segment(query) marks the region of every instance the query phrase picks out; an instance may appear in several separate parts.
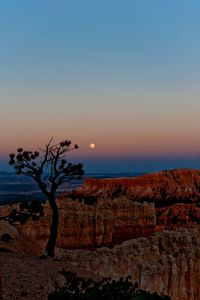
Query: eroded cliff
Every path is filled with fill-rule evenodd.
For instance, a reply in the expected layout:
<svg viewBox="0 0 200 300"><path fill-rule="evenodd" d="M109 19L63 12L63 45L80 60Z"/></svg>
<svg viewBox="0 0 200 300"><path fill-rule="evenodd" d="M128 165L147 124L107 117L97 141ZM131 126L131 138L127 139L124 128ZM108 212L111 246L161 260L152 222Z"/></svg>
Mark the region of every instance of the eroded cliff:
<svg viewBox="0 0 200 300"><path fill-rule="evenodd" d="M179 170L171 170L148 174L132 178L103 179L86 179L83 185L79 190L80 195L93 195L97 197L115 197L121 195L125 196L134 201L144 202L142 201L154 202L156 206L160 207L178 203L195 203L200 201L200 171L189 169L181 169Z"/></svg>
<svg viewBox="0 0 200 300"><path fill-rule="evenodd" d="M172 300L200 300L200 231L198 226L196 229L185 229L174 232L172 231L163 231L147 238L140 238L128 241L116 246L112 249L104 248L100 248L93 252L85 251L72 251L62 250L62 255L66 260L71 262L74 266L92 273L99 278L110 277L117 280L121 277L131 276L133 281L138 283L140 288L152 292L163 293L170 296Z"/></svg>
<svg viewBox="0 0 200 300"><path fill-rule="evenodd" d="M175 230L179 228L194 227L199 224L200 210L199 200L200 194L200 172L195 170L185 170L175 170L149 174L135 178L105 179L101 180L91 179L86 180L83 187L72 193L65 194L57 200L59 211L59 229L58 233L57 246L69 249L93 248L105 246L111 247L124 241L142 236L150 236L153 232L165 229L171 230ZM39 206L27 207L18 214L18 220L21 218L24 224L15 221L15 214L13 218L21 233L38 240L43 241L48 239L51 220L51 211L47 202L44 211ZM4 210L4 215L9 212L8 207ZM91 205L85 205L88 201Z"/></svg>
<svg viewBox="0 0 200 300"><path fill-rule="evenodd" d="M93 248L105 246L112 247L113 245L121 243L122 241L141 236L148 236L155 231L156 221L155 206L151 203L143 203L143 204L130 201L126 198L118 198L113 200L107 200L99 201L97 204L89 206L70 199L59 199L57 202L59 209L59 226L57 242L58 247L69 249ZM45 208L44 215L41 219L34 221L29 219L24 225L18 225L20 232L38 240L48 239L51 219L51 212L48 203Z"/></svg>

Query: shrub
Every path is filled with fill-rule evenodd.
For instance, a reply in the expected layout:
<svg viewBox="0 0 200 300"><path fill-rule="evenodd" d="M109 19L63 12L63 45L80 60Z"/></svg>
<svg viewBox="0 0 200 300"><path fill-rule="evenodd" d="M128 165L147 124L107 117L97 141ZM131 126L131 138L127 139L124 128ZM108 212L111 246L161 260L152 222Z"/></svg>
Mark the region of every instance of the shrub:
<svg viewBox="0 0 200 300"><path fill-rule="evenodd" d="M61 288L57 288L54 292L49 295L48 300L110 300L171 300L168 296L161 295L155 294L157 293L152 294L146 291L140 290L138 288L138 283L133 284L130 279L132 278L130 276L125 279L120 278L118 281L112 280L109 278L104 279L100 282L96 282L91 279L87 279L82 278L71 272L67 272L63 270L61 273L65 276L66 280L65 285Z"/></svg>

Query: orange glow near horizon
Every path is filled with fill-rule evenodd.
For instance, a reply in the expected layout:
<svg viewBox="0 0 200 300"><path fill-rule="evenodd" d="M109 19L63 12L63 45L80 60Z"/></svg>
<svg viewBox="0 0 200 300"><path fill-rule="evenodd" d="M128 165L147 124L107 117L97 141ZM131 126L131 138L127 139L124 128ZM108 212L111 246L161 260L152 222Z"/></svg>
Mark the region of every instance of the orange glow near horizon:
<svg viewBox="0 0 200 300"><path fill-rule="evenodd" d="M72 138L68 136L64 136L59 139L55 139L55 143L67 138L71 139L72 143L79 145L79 149L73 152L70 156L79 157L86 157L90 158L101 157L119 157L123 158L128 157L165 156L191 156L200 154L200 141L191 136L169 135L168 137L166 134L162 136L152 134L148 136L136 136L131 139L124 136L117 138L112 137L108 135L103 137L94 137L99 147L95 147L95 151L91 151L90 147L88 147L88 143L89 139L84 140L83 137ZM39 148L43 148L50 138L33 136L30 141L25 135L18 138L13 136L8 142L1 145L1 157L6 158L10 152L15 152L18 147L22 147L29 150L36 150Z"/></svg>
<svg viewBox="0 0 200 300"><path fill-rule="evenodd" d="M20 146L30 149L37 149L47 143L53 135L55 143L67 138L80 146L75 155L81 157L112 157L141 156L192 155L198 155L200 148L199 130L200 126L199 111L200 111L199 92L197 87L189 86L185 89L167 90L161 88L156 90L156 85L143 91L141 87L114 88L98 90L88 86L86 90L62 89L58 93L57 89L37 91L33 94L27 87L23 89L22 96L18 90L14 91L2 90L2 96L6 100L1 108L0 157L6 156ZM88 146L92 140L97 146L93 152ZM17 104L13 106L13 98Z"/></svg>

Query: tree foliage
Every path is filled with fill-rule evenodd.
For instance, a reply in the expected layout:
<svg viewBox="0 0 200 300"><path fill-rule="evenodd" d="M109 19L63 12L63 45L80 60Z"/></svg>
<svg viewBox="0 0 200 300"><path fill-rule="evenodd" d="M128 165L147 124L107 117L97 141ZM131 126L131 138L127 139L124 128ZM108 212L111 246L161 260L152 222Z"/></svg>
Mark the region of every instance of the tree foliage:
<svg viewBox="0 0 200 300"><path fill-rule="evenodd" d="M65 140L57 144L52 145L52 138L44 149L40 149L41 153L37 151L27 151L22 148L18 148L16 153L11 153L10 156L9 164L13 166L16 171L16 174L20 175L22 174L30 177L34 179L38 184L43 193L47 196L58 188L62 184L78 178L84 174L82 164L74 164L67 162L66 157L66 153L79 148L77 144L72 146L71 140Z"/></svg>
<svg viewBox="0 0 200 300"><path fill-rule="evenodd" d="M9 164L15 168L16 174L21 175L25 175L31 177L38 185L43 194L47 197L49 203L52 210L52 221L49 239L45 251L45 255L54 257L54 252L57 235L58 227L58 208L56 202L56 194L61 184L71 181L73 179L78 179L84 174L83 167L81 163L77 164L72 164L66 160L66 154L71 151L78 149L78 145L72 145L71 140L64 140L57 144L52 144L53 138L51 139L44 149L40 149L40 151L27 151L22 148L18 148L16 153L11 153L9 157L10 157Z"/></svg>

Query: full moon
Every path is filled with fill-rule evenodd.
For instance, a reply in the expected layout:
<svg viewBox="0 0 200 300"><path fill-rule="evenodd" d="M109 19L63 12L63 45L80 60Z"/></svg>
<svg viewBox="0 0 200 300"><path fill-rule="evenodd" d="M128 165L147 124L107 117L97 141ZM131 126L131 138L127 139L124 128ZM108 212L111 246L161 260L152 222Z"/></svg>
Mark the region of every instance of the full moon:
<svg viewBox="0 0 200 300"><path fill-rule="evenodd" d="M96 148L95 147L95 144L94 143L90 143L89 147L92 149Z"/></svg>

